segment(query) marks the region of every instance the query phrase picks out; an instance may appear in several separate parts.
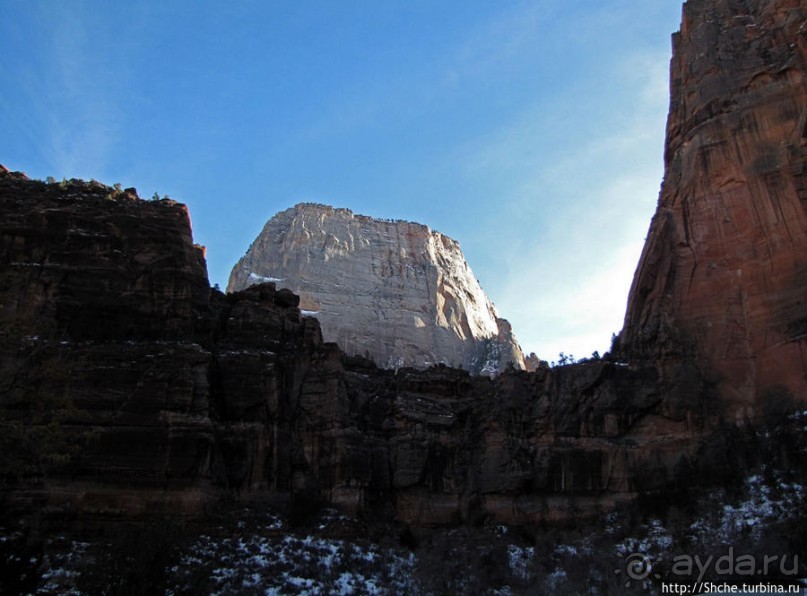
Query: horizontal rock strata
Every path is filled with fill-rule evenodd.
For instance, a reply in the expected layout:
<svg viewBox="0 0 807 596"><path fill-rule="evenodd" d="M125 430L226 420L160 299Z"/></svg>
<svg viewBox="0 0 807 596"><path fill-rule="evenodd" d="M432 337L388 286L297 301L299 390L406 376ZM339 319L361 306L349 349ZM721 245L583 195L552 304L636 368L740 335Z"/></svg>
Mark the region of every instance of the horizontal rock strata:
<svg viewBox="0 0 807 596"><path fill-rule="evenodd" d="M794 0L689 0L675 45L664 188L632 289L623 332L608 358L532 372L508 370L492 379L445 366L381 370L363 356L347 355L323 339L318 321L300 311L300 297L269 282L225 295L208 287L202 248L193 245L186 207L170 201L144 202L135 193L79 181L45 184L0 167L0 512L10 520L36 511L116 518L167 512L199 513L223 499L287 496L294 502L330 501L370 519L421 526L493 521L524 523L592 515L636 496L722 482L759 463L788 470L803 459L807 440L803 425L804 380L804 251L805 7ZM400 253L375 261L393 285L410 275L440 283L431 271L408 272ZM347 241L341 232L324 240L325 254L337 257ZM454 325L461 309L441 310ZM774 445L767 453L760 448L763 436ZM422 246L396 240L392 247ZM737 420L769 428L736 426ZM243 276L255 271L244 261Z"/></svg>
<svg viewBox="0 0 807 596"><path fill-rule="evenodd" d="M227 494L259 499L274 495L324 499L370 518L434 526L489 517L512 522L558 518L613 505L644 491L662 487L710 456L697 454L704 444L695 431L700 414L685 407L662 416L656 368L636 369L613 362L597 361L533 373L511 370L491 379L443 366L381 370L365 358L345 356L334 344L324 342L317 319L302 315L297 296L268 282L226 295L207 287L202 248L193 245L186 208L170 201L147 202L96 183L45 184L14 173L0 174L0 204L6 217L0 227L0 442L4 511L9 515L45 506L116 517L168 510L198 514Z"/></svg>

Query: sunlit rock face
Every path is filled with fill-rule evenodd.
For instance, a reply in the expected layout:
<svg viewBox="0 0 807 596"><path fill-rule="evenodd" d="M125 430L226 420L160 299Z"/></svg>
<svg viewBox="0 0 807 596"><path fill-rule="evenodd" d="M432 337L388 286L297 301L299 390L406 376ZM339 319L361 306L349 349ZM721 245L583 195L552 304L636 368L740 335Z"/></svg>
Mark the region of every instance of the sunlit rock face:
<svg viewBox="0 0 807 596"><path fill-rule="evenodd" d="M420 367L441 363L484 374L503 370L510 363L521 369L525 368L524 357L507 322L501 319L468 265L457 242L423 225L409 222L382 220L354 214L349 210L314 204L300 204L272 217L246 254L235 266L229 280L228 291L236 291L258 283L272 281L299 294L303 311L319 319L326 340L336 342L346 353L370 357L379 365L387 368Z"/></svg>
<svg viewBox="0 0 807 596"><path fill-rule="evenodd" d="M673 37L674 53L671 66L671 105L667 129L665 177L659 203L632 287L621 342L626 353L633 358L649 358L676 364L692 358L728 406L729 417L741 421L763 414L767 404L780 398L807 397L807 134L807 4L796 0L751 0L747 2L691 0L684 5L681 31Z"/></svg>

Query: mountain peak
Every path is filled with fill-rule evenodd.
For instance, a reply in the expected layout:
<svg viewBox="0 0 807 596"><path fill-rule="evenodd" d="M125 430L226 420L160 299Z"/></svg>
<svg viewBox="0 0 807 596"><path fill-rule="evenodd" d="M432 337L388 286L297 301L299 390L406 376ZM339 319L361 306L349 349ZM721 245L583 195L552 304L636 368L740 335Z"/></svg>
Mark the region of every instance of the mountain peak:
<svg viewBox="0 0 807 596"><path fill-rule="evenodd" d="M320 319L326 340L335 341L346 353L371 357L380 366L395 368L406 366L424 367L439 363L465 368L475 373L501 372L510 362L517 368L525 368L524 357L507 324L501 319L465 260L458 242L419 223L374 218L355 214L349 210L316 203L301 203L272 217L246 254L233 268L227 291L236 291L257 283L272 281L289 288L301 296L301 308Z"/></svg>

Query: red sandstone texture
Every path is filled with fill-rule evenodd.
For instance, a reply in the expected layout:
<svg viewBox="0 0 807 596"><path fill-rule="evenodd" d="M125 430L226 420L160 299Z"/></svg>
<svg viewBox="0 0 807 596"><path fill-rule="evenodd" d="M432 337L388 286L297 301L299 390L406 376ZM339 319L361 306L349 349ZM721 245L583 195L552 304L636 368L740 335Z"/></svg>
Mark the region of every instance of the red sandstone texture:
<svg viewBox="0 0 807 596"><path fill-rule="evenodd" d="M157 511L199 512L220 498L290 496L327 500L366 517L423 526L484 521L533 522L596 512L644 492L719 481L761 461L782 468L804 453L804 432L781 440L772 454L744 448L732 420L804 394L803 338L807 330L804 301L805 99L805 8L796 2L687 2L681 34L676 37L666 175L662 195L632 291L617 357L537 371L507 371L492 380L449 368L382 370L323 341L318 321L301 315L298 296L269 282L226 296L208 287L202 250L193 245L186 208L170 201L142 202L135 193L80 181L46 184L0 168L0 510L4 516L29 513L45 505L115 518Z"/></svg>
<svg viewBox="0 0 807 596"><path fill-rule="evenodd" d="M728 415L740 422L762 414L771 401L793 398L807 400L807 86L807 3L797 0L691 0L684 5L681 31L674 36L671 69L671 101L665 155L665 175L659 203L631 290L621 345L630 358L658 359L668 371L686 362L694 363L728 406Z"/></svg>

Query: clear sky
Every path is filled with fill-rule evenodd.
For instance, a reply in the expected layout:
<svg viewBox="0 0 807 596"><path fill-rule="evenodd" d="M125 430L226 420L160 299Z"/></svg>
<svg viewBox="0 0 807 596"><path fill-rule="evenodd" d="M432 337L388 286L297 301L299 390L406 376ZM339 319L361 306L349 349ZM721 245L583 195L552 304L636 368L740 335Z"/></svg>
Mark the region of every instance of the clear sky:
<svg viewBox="0 0 807 596"><path fill-rule="evenodd" d="M227 3L198 0L0 0L0 163L36 178L84 178L136 187L141 196L167 195L190 205L196 241L207 246L210 281L225 287L230 269L273 214L303 200L326 203L368 215L421 222L458 240L475 274L526 350L553 361L561 351L580 357L609 347L611 334L621 328L629 286L656 202L661 181L671 35L680 25L681 0L337 0L244 0Z"/></svg>

